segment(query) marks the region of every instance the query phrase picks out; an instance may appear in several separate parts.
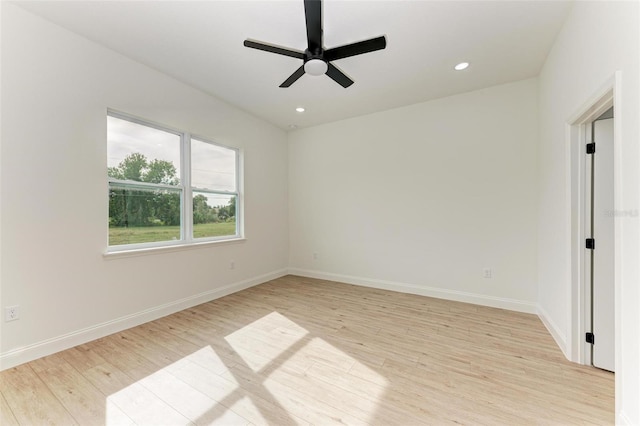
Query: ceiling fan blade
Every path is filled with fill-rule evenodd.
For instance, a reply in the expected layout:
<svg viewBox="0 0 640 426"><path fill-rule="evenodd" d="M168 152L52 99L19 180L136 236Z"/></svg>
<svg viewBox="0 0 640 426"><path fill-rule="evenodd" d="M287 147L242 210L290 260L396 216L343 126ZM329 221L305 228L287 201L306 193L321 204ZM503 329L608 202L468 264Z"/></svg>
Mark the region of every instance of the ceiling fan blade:
<svg viewBox="0 0 640 426"><path fill-rule="evenodd" d="M264 43L251 40L244 40L244 46L273 53L296 58L299 59L304 59L305 56L303 52Z"/></svg>
<svg viewBox="0 0 640 426"><path fill-rule="evenodd" d="M313 54L319 54L323 46L322 39L322 5L321 0L304 0L308 47L309 51Z"/></svg>
<svg viewBox="0 0 640 426"><path fill-rule="evenodd" d="M330 63L328 63L328 69L326 75L335 81L343 87L346 88L355 83L340 70L336 67Z"/></svg>
<svg viewBox="0 0 640 426"><path fill-rule="evenodd" d="M285 88L286 88L290 86L301 77L305 73L304 69L304 65L299 68L286 80L278 87Z"/></svg>
<svg viewBox="0 0 640 426"><path fill-rule="evenodd" d="M324 60L331 61L341 59L383 49L386 47L386 40L385 36L378 37L358 42L338 47L329 49L324 52Z"/></svg>

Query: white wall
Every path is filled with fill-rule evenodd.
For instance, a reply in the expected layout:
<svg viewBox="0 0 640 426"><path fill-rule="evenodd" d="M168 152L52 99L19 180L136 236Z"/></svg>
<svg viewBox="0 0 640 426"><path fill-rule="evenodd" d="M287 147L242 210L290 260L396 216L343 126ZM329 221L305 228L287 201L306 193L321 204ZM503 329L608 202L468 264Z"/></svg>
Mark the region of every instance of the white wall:
<svg viewBox="0 0 640 426"><path fill-rule="evenodd" d="M540 170L539 199L539 302L549 322L553 323L566 340L558 343L566 349L572 333L570 314L571 308L570 230L571 218L567 181L570 171L566 132L568 121L619 69L622 93L617 93L618 99L616 114L622 126L616 129L621 140L620 155L616 164L618 177L616 208L622 211L638 211L640 198L639 147L639 75L640 27L638 2L611 2L577 2L554 46L540 75L540 134L539 157ZM619 244L618 263L619 305L616 376L616 421L622 424L640 424L640 309L640 217L618 216L621 240Z"/></svg>
<svg viewBox="0 0 640 426"><path fill-rule="evenodd" d="M538 138L537 80L532 79L292 132L289 137L290 265L295 273L527 311L534 312L537 298L537 177L536 146ZM482 278L483 267L493 268L493 279Z"/></svg>
<svg viewBox="0 0 640 426"><path fill-rule="evenodd" d="M287 140L284 132L220 101L47 22L15 6L2 1L2 54L1 205L1 306L20 305L21 320L1 324L0 359L3 368L49 353L285 273L288 261ZM245 241L174 252L108 260L103 257L107 242L106 111L108 107L199 134L245 151ZM235 270L228 269L230 259L235 260Z"/></svg>

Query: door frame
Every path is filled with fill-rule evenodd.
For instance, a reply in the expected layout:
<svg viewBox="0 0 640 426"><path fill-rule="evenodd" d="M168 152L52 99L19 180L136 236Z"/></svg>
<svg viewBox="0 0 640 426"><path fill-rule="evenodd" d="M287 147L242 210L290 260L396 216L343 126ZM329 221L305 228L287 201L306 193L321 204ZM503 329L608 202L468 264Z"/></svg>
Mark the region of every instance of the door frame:
<svg viewBox="0 0 640 426"><path fill-rule="evenodd" d="M622 181L620 172L621 156L621 104L620 100L621 86L621 71L616 71L566 122L566 150L567 166L566 187L568 196L569 245L568 249L571 261L569 266L571 308L569 313L570 333L568 341L567 354L571 361L587 365L591 363L591 347L585 340L585 333L590 328L591 303L590 275L587 268L588 264L585 247L587 214L585 199L587 187L586 176L586 148L587 126L613 105L614 112L614 211L620 211L620 190ZM616 371L620 363L620 316L621 260L620 256L621 228L619 219L614 213L614 236L615 242L614 265L615 359Z"/></svg>

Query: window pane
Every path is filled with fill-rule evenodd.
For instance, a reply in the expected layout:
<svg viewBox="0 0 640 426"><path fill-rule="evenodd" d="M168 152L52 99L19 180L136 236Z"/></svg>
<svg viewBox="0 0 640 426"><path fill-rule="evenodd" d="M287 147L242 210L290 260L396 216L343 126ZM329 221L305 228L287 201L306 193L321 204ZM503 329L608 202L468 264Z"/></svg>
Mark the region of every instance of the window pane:
<svg viewBox="0 0 640 426"><path fill-rule="evenodd" d="M236 197L232 196L193 191L193 238L199 238L225 236L232 236L237 234L236 229Z"/></svg>
<svg viewBox="0 0 640 426"><path fill-rule="evenodd" d="M222 147L198 140L192 139L191 149L192 167L192 186L197 188L227 191L236 191L236 151L232 149Z"/></svg>
<svg viewBox="0 0 640 426"><path fill-rule="evenodd" d="M181 191L177 190L129 188L123 186L111 185L109 189L109 245L115 245L145 243L163 241L179 240L181 235L180 231Z"/></svg>
<svg viewBox="0 0 640 426"><path fill-rule="evenodd" d="M114 117L108 115L107 126L108 172L110 178L173 185L180 185L180 136L167 132Z"/></svg>

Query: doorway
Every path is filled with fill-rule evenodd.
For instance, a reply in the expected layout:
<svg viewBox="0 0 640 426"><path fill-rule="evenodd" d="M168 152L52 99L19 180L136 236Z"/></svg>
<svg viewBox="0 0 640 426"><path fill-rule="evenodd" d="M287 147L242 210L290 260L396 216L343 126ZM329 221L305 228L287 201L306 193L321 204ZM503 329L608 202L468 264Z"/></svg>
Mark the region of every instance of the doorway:
<svg viewBox="0 0 640 426"><path fill-rule="evenodd" d="M613 349L614 366L603 367L615 369L620 361L620 348L619 332L620 276L618 272L620 267L620 222L615 213L619 207L620 176L617 166L621 160L619 124L621 111L619 101L621 75L616 71L567 121L566 148L568 173L566 182L569 199L567 224L570 228L570 242L567 247L571 259L566 269L571 281L570 292L570 333L567 337L565 353L570 360L587 365L593 365L592 355L605 345ZM594 263L601 259L604 251L613 257L612 273L603 274L609 278L608 297L613 299L613 309L613 321L607 327L614 332L593 332L599 326L596 319L592 322L592 313L600 309L595 304L606 299L592 294L591 281L593 275L595 286L599 281L595 274L604 271ZM613 125L613 143L606 143L599 148L596 140L595 155L594 185L598 176L599 167L607 163L611 166L610 179L605 190L593 189L597 192L591 197L591 156L587 153L588 145L609 125L608 135ZM613 222L613 237L609 240L602 240L597 234L602 225L595 222L591 230L591 218L596 219L596 215L591 213L591 199L595 202L604 201L596 195L603 192L609 195L609 207L594 206L594 213L598 210L602 219L608 220L608 227ZM585 248L587 238L595 238L594 250ZM587 341L593 333L593 345ZM614 114L612 119L605 113ZM595 262L590 262L593 253ZM595 292L599 291L599 287L594 287ZM612 318L610 313L604 317ZM606 248L609 242L612 248Z"/></svg>
<svg viewBox="0 0 640 426"><path fill-rule="evenodd" d="M585 166L585 230L585 277L587 282L589 305L585 311L589 317L585 339L588 344L590 364L603 370L615 371L615 292L614 279L615 275L614 182L614 109L612 107L586 125Z"/></svg>

